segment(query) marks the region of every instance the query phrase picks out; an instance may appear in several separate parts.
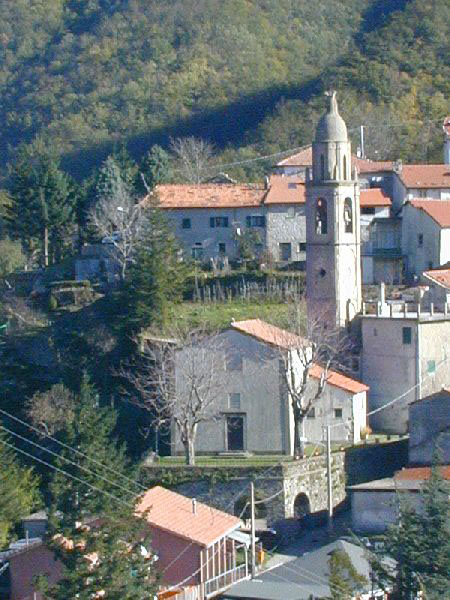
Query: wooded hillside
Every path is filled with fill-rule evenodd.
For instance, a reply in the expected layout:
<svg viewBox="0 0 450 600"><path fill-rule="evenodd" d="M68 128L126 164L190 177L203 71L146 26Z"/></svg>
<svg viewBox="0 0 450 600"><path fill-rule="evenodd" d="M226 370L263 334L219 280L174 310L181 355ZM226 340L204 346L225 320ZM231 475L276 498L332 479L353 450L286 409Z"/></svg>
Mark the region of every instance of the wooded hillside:
<svg viewBox="0 0 450 600"><path fill-rule="evenodd" d="M441 160L441 121L449 109L448 44L449 3L445 0L396 0L328 0L322 3L293 0L100 0L0 0L0 167L13 159L18 145L39 137L67 156L64 165L80 178L109 153L115 142L125 142L136 159L155 142L167 145L170 136L196 135L215 143L221 163L308 144L317 112L323 109L322 91L334 85L339 91L344 115L353 127L365 122L374 138L372 152L374 156L420 160ZM257 171L236 172L237 176L248 177Z"/></svg>

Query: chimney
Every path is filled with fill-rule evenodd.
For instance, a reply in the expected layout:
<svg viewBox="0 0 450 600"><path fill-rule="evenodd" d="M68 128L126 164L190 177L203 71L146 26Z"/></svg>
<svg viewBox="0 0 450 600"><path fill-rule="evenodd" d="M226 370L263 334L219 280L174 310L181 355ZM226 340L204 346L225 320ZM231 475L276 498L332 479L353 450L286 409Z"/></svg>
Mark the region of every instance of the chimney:
<svg viewBox="0 0 450 600"><path fill-rule="evenodd" d="M444 144L444 164L449 165L450 165L450 116L447 116L444 120L443 126L443 130L445 135Z"/></svg>
<svg viewBox="0 0 450 600"><path fill-rule="evenodd" d="M195 516L197 513L197 502L195 498L193 498L192 501L192 511Z"/></svg>
<svg viewBox="0 0 450 600"><path fill-rule="evenodd" d="M402 170L402 162L399 158L399 160L395 161L393 165L393 169L395 173L400 174L401 174Z"/></svg>

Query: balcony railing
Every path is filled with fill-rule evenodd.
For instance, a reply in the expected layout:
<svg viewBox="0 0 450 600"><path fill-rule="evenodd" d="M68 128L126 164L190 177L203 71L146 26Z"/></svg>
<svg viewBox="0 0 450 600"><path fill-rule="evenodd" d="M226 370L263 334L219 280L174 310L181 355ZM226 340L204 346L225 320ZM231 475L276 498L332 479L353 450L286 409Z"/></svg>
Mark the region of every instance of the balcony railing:
<svg viewBox="0 0 450 600"><path fill-rule="evenodd" d="M205 598L210 598L232 585L249 577L248 568L248 564L243 564L238 566L207 581L203 584L204 588L204 594Z"/></svg>

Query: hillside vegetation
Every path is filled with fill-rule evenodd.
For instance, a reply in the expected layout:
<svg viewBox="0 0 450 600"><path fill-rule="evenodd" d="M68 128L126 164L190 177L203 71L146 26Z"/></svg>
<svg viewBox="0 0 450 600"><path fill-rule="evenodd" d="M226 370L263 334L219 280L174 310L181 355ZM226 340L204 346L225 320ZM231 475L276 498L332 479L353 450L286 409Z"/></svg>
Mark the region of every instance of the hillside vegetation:
<svg viewBox="0 0 450 600"><path fill-rule="evenodd" d="M318 111L323 110L322 92L331 86L338 87L344 114L353 126L365 123L373 134L371 153L420 160L440 160L440 122L449 110L448 43L449 3L445 0L380 1L376 0L328 0L322 3L291 0L93 0L0 0L0 166L14 159L18 145L40 138L66 156L64 165L80 178L109 153L116 142L126 142L132 154L138 158L155 142L167 145L170 136L196 135L215 143L219 162L249 158L263 152L275 152L308 143ZM235 171L236 176L247 177L259 171Z"/></svg>

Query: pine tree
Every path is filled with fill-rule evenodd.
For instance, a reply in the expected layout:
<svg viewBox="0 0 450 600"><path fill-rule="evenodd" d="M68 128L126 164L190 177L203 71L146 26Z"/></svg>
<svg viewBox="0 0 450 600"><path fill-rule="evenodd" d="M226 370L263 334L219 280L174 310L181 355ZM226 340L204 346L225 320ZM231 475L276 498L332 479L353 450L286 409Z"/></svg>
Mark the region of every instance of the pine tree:
<svg viewBox="0 0 450 600"><path fill-rule="evenodd" d="M45 597L54 600L62 600L68 598L91 599L104 591L104 597L116 600L125 599L143 600L153 596L156 590L156 578L151 559L150 543L144 521L135 515L135 506L137 495L137 486L125 480L121 475L133 479L135 474L125 457L124 448L116 445L112 437L117 415L113 409L99 407L95 388L84 375L75 407L75 415L63 433L64 442L97 462L93 462L64 448L60 454L92 472L88 473L62 460L58 460L57 467L97 488L93 489L84 483L75 480L57 471L50 486L51 498L50 525L47 542L64 567L62 579L50 587L44 576L39 583L39 589L44 592Z"/></svg>
<svg viewBox="0 0 450 600"><path fill-rule="evenodd" d="M360 588L364 588L368 583L367 578L359 574L345 551L338 549L332 552L328 562L330 571L329 580L329 584L331 592L331 600L347 600L353 597Z"/></svg>
<svg viewBox="0 0 450 600"><path fill-rule="evenodd" d="M32 469L22 466L14 450L6 444L13 445L12 439L0 428L0 549L8 543L15 525L22 518L28 515L39 505L40 499L38 488L39 481Z"/></svg>
<svg viewBox="0 0 450 600"><path fill-rule="evenodd" d="M156 205L149 208L143 234L138 244L129 273L124 295L123 304L126 308L125 322L127 330L135 333L146 327L164 328L168 321L171 306L181 299L186 273L186 264L181 260L179 247L174 234L170 228L165 217Z"/></svg>
<svg viewBox="0 0 450 600"><path fill-rule="evenodd" d="M43 256L45 252L47 238L51 262L60 260L64 250L70 243L70 235L75 216L74 208L75 204L73 191L70 180L67 175L60 170L58 157L42 150L37 151L28 147L20 152L17 160L12 168L10 193L11 203L8 212L9 229L14 237L20 239L25 250L30 257L35 252Z"/></svg>
<svg viewBox="0 0 450 600"><path fill-rule="evenodd" d="M150 149L144 158L142 168L147 185L151 188L163 183L167 183L171 181L173 176L170 159L170 155L160 146L155 144Z"/></svg>

